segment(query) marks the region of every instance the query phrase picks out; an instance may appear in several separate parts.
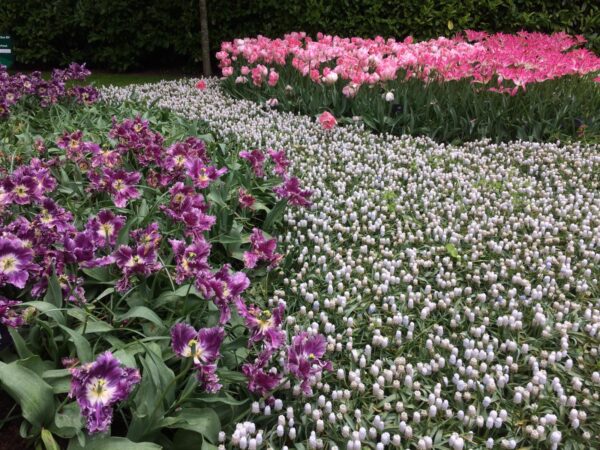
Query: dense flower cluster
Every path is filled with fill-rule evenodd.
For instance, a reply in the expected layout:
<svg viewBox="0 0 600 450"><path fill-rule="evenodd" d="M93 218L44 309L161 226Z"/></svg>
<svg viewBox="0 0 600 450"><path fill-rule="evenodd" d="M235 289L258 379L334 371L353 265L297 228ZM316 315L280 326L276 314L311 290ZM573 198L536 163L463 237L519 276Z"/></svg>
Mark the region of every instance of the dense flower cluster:
<svg viewBox="0 0 600 450"><path fill-rule="evenodd" d="M54 69L49 80L43 80L41 72L34 72L28 75L20 73L10 75L5 66L0 65L0 118L9 114L11 106L17 103L22 97L29 96L35 97L41 106L46 106L57 102L64 97L72 97L81 103L88 104L95 102L99 96L96 89L90 86L75 86L67 87L66 82L74 80L84 80L91 72L83 66L73 62L67 69Z"/></svg>
<svg viewBox="0 0 600 450"><path fill-rule="evenodd" d="M309 383L315 397L301 401L259 400L252 406L255 414L262 413L260 432L254 423L242 422L222 446L292 449L299 440L309 449L414 448L561 448L567 441L572 448L586 449L598 442L598 410L600 375L597 366L600 325L598 171L600 156L598 146L523 143L496 145L483 141L461 146L440 145L427 139L368 134L359 124L325 130L311 118L262 110L252 102L235 100L223 94L215 81L206 80L206 89L199 95L193 81L136 87L136 94L148 102L208 121L220 135L246 147L287 148L290 165L312 191L312 208L286 213L285 253L295 256L299 270L285 274L283 284L270 301L270 311L248 307L241 312L249 329L265 348L281 341L277 332L270 336L271 324L279 322L279 305L285 298L288 330L294 330L293 353L274 354L290 373L308 377L321 363L323 345L331 352L335 377L317 377ZM279 385L292 388L260 358L244 369L254 380L250 389L262 394ZM108 88L102 96L119 101L132 97L130 89ZM319 331L327 340L310 338ZM272 416L271 428L262 425Z"/></svg>
<svg viewBox="0 0 600 450"><path fill-rule="evenodd" d="M279 39L270 39L262 36L223 42L217 56L224 77L234 77L236 83L252 83L258 87L265 83L273 87L280 78L278 71L291 64L294 70L316 83L331 85L340 80L346 81L343 92L347 97L354 97L362 85L374 85L397 79L419 78L425 81L470 79L475 83L490 84L493 90L514 93L528 84L569 75L582 75L600 70L600 58L580 46L586 41L582 36L572 37L564 33L547 34L523 32L514 35L501 33L490 35L484 32L467 31L450 39L442 37L415 43L411 36L403 41L378 37L373 39L349 38L319 34L315 41L304 33L290 33Z"/></svg>
<svg viewBox="0 0 600 450"><path fill-rule="evenodd" d="M33 284L32 295L41 296L45 292L49 276L53 273L65 281L65 295L74 300L86 301L81 285L73 286L70 281L78 280L77 269L70 268L72 264L90 268L115 264L122 274L116 290L123 292L130 288L133 278L144 279L162 268L159 257L162 238L158 223L130 232L131 243L118 245L116 240L127 219L110 208L104 208L88 218L83 228L77 222L77 218L53 199L58 183L52 172L53 166L79 167L88 179L87 191L95 195L108 194L116 208L123 208L142 196L142 187L156 176L156 187L164 189L169 186L167 202L158 206L166 217L183 225L183 235L192 241L170 240L176 259L176 280L180 283L191 278L208 298L216 298L227 316L227 306L235 297L234 293L247 287L247 279L240 274L230 274L227 266L213 273L207 262L210 246L203 236L215 223L215 217L207 214L209 206L199 189L204 189L228 171L225 167L218 169L210 164L202 141L193 137L164 148L162 136L150 130L146 121L137 118L115 123L109 135L118 141L115 148L106 148L86 140L80 131L64 133L57 141L57 146L64 151L64 158L34 159L19 167L1 180L2 204L5 214L0 236L0 284L24 288L27 282ZM246 267L253 268L262 260L274 268L281 256L275 253L276 239L266 240L257 228L253 233L251 249L246 253ZM132 167L128 161L132 159L146 168L146 175ZM275 168L287 180L287 173L281 172L281 157ZM282 190L289 181L283 181ZM98 156L104 160L96 163Z"/></svg>
<svg viewBox="0 0 600 450"><path fill-rule="evenodd" d="M252 305L241 296L250 287L251 281L278 268L284 255L277 252L278 240L259 228L265 222L265 211L281 214L277 219L272 218L268 229L272 233L274 219L280 222L285 204L310 206L311 190L301 189L298 178L291 177L285 150L256 150L226 156L214 153L212 160L204 140L193 136L171 142L140 117L107 121L103 134L71 129L54 133L53 143L37 139L33 149L27 145L3 169L0 180L0 288L12 298L34 298L31 315L20 312L21 301L0 298L0 324L17 328L27 322L23 335L40 326L38 310L50 312L43 317L43 332L64 332L72 339L81 366L64 338L57 338L71 374L70 397L75 399L90 433L104 432L110 428L115 404L127 399L139 382L144 393L148 384L156 385L155 371L124 353L121 346L135 345L137 341L123 342L115 336L131 336L131 321L118 316L166 293L177 298L179 290L186 291L185 299L193 296L202 300L194 302L195 311L203 307L210 309L210 319L159 304L153 311L146 306L144 316L156 325L165 321L160 333L171 328L171 353L163 340L169 364L176 360L172 354L191 361L201 391L217 393L225 382L220 379L221 346L241 337L237 331L232 335L232 320L245 320L249 359L228 367L243 371L249 389L266 397L283 382L297 382L307 394L329 365L324 354L316 353L311 367L298 369L296 341L288 346L283 302L278 302L273 310L261 309L256 304L264 303L258 297ZM114 331L108 341L112 352L102 353L90 362L106 345L97 340L93 347L87 341L88 322ZM216 325L197 329L181 320L195 323L214 320ZM69 326L69 318L84 318L81 327ZM290 364L278 352L289 353ZM164 394L175 388L170 385L164 387ZM312 332L311 339L325 339ZM161 361L164 372L171 370Z"/></svg>

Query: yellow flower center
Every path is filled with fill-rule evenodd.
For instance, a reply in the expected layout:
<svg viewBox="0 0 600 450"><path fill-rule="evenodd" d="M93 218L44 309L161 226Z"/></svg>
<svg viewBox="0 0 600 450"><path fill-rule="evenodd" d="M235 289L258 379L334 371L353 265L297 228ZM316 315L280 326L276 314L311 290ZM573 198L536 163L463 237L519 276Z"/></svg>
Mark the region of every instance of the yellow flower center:
<svg viewBox="0 0 600 450"><path fill-rule="evenodd" d="M188 343L187 347L184 351L183 356L188 357L193 357L195 363L200 363L203 355L204 351L201 346L198 345L198 341L195 339L191 339Z"/></svg>
<svg viewBox="0 0 600 450"><path fill-rule="evenodd" d="M224 282L222 283L223 289L222 296L225 298L229 297L231 293L231 292L226 282Z"/></svg>
<svg viewBox="0 0 600 450"><path fill-rule="evenodd" d="M100 225L100 230L99 230L101 235L107 238L113 234L114 229L113 225L109 223L105 223Z"/></svg>
<svg viewBox="0 0 600 450"><path fill-rule="evenodd" d="M51 222L52 221L52 217L47 210L43 209L41 213L41 222L47 224Z"/></svg>
<svg viewBox="0 0 600 450"><path fill-rule="evenodd" d="M27 194L27 187L23 185L17 185L14 190L15 194L21 197L26 196Z"/></svg>
<svg viewBox="0 0 600 450"><path fill-rule="evenodd" d="M109 385L106 379L102 378L96 378L92 379L87 389L87 398L90 403L95 404L99 403L101 404L105 404L109 403L113 396L115 392L116 388Z"/></svg>
<svg viewBox="0 0 600 450"><path fill-rule="evenodd" d="M202 182L205 182L209 180L209 178L206 174L206 169L204 168L202 168L198 176L198 180Z"/></svg>
<svg viewBox="0 0 600 450"><path fill-rule="evenodd" d="M114 189L118 191L120 191L124 189L125 187L125 182L124 184L123 180L116 180L113 184Z"/></svg>
<svg viewBox="0 0 600 450"><path fill-rule="evenodd" d="M7 255L1 258L0 259L0 268L1 268L3 272L8 273L12 272L16 270L17 262L17 258L13 255Z"/></svg>

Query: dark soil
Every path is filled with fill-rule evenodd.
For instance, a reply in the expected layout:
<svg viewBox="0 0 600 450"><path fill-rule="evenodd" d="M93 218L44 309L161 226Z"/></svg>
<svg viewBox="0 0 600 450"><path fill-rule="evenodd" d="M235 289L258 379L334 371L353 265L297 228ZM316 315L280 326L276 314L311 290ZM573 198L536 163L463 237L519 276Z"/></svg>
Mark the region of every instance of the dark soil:
<svg viewBox="0 0 600 450"><path fill-rule="evenodd" d="M0 450L24 450L30 448L30 447L26 441L20 437L19 433L20 421L16 418L3 424L3 425L0 429ZM3 392L0 391L0 421L7 417L10 411L11 416L16 415L20 409L16 408L13 409L15 403L11 398Z"/></svg>

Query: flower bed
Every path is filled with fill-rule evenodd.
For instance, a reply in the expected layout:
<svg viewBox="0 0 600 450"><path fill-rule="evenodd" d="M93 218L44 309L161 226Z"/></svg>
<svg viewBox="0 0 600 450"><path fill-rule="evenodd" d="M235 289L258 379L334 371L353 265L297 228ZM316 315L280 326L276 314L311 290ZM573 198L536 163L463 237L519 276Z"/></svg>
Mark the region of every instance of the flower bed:
<svg viewBox="0 0 600 450"><path fill-rule="evenodd" d="M521 138L554 140L560 137L581 138L591 134L597 138L599 126L595 112L600 102L599 88L591 80L600 72L600 58L580 46L585 40L560 33L549 35L522 32L516 35L494 34L469 31L452 39L441 38L415 43L410 37L402 42L379 37L374 39L349 38L321 35L314 41L303 33L291 33L282 39L248 38L223 43L217 54L228 91L236 96L263 102L277 100L278 107L313 115L328 109L337 117L359 116L371 128L396 134L425 134L442 141L465 140L486 137L499 141Z"/></svg>
<svg viewBox="0 0 600 450"><path fill-rule="evenodd" d="M313 397L291 396L285 403L287 410L274 414L271 406L258 400L253 415L244 417L233 432L228 432L224 446L246 448L259 429L263 448L390 448L445 449L593 448L600 435L598 401L599 263L598 165L600 160L599 146L516 143L497 145L484 141L458 146L439 145L429 139L370 134L359 124L325 130L313 118L280 112L228 97L214 80L207 80L201 92L192 81L102 90L103 98L119 103L133 96L194 119L202 117L220 138L234 146L286 148L292 169L313 192L313 207L285 214L286 232L282 234L282 253L292 255L298 267L285 275L281 289L287 301L286 324L295 330L317 330L325 335L334 371L316 385Z"/></svg>
<svg viewBox="0 0 600 450"><path fill-rule="evenodd" d="M325 339L320 333L284 329L285 300L271 286L291 261L277 251L277 238L268 235L277 231L287 206L308 207L311 195L289 171L285 151L248 151L218 143L197 124L156 108L139 110L129 102L115 107L100 103L84 106L58 100L41 108L28 102L13 103L9 116L0 122L0 139L3 143L0 189L2 216L0 239L0 323L9 330L1 335L4 351L0 365L0 384L22 409L21 435L50 449L66 442L71 447L158 449L179 447L191 437L205 447L218 444L218 434L231 418L250 414L249 396L263 397L277 411L282 401L271 392L283 388L309 394L331 364L325 357Z"/></svg>

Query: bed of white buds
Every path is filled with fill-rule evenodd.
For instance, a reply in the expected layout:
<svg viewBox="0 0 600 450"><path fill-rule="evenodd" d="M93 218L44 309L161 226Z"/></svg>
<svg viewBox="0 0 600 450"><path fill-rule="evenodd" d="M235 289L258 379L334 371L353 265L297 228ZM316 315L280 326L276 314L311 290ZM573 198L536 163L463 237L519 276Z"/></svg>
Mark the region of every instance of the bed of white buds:
<svg viewBox="0 0 600 450"><path fill-rule="evenodd" d="M496 145L480 141L457 147L435 143L425 138L400 138L366 132L359 123L324 131L314 118L283 113L245 101L233 100L220 91L217 80L208 80L204 92L195 88L196 79L127 88L105 88L103 98L120 102L133 96L208 122L217 135L253 148L286 148L294 171L313 192L313 208L287 212L287 233L280 237L283 249L297 259L297 271L285 274L280 296L286 297L289 329L315 329L327 336L334 371L316 383L315 396L287 403L280 412L270 411L274 426L258 433L250 423L240 424L224 445L242 448L415 449L600 449L600 148L595 146L523 143ZM257 405L257 416L266 413L264 405Z"/></svg>

